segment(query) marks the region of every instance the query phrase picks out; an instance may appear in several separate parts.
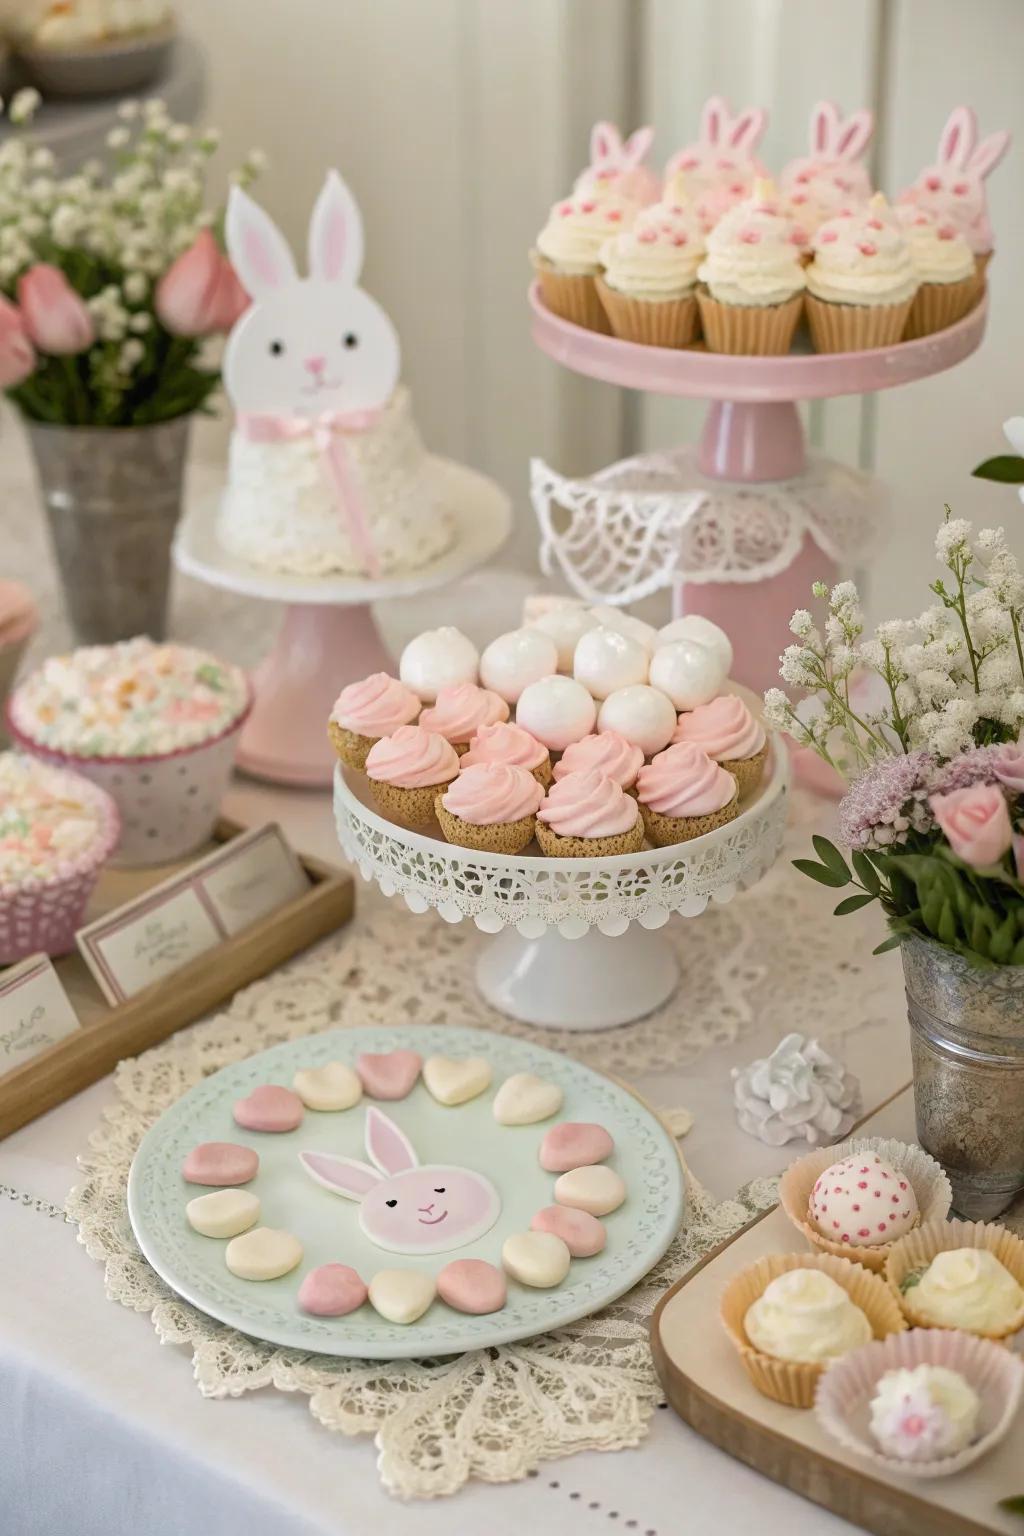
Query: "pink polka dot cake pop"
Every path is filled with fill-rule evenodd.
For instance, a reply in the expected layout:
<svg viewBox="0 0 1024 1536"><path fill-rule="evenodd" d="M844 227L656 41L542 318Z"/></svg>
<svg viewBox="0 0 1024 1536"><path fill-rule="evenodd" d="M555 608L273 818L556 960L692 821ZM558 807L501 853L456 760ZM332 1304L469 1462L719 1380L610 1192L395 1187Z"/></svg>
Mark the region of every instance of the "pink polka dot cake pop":
<svg viewBox="0 0 1024 1536"><path fill-rule="evenodd" d="M919 1214L917 1198L908 1177L874 1152L860 1152L847 1157L826 1169L815 1182L809 1202L809 1218L816 1230L830 1240L854 1247L871 1247L890 1243L903 1236L917 1224Z"/></svg>

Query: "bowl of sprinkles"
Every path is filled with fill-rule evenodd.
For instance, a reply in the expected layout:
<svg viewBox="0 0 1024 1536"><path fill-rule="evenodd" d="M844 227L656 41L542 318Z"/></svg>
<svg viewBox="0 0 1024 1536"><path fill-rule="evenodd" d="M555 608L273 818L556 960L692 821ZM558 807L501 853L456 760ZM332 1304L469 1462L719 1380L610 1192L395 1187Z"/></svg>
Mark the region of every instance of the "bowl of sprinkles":
<svg viewBox="0 0 1024 1536"><path fill-rule="evenodd" d="M38 952L59 955L74 949L76 929L81 926L88 901L102 867L117 842L121 819L111 796L83 776L34 761L18 752L0 752L0 964L7 965Z"/></svg>
<svg viewBox="0 0 1024 1536"><path fill-rule="evenodd" d="M74 769L108 792L119 807L122 829L114 862L121 866L141 866L180 859L200 848L210 838L231 772L241 731L251 706L251 688L243 670L193 647L138 638L111 645L86 647L48 660L17 687L8 702L7 719L12 741L25 752L48 763Z"/></svg>

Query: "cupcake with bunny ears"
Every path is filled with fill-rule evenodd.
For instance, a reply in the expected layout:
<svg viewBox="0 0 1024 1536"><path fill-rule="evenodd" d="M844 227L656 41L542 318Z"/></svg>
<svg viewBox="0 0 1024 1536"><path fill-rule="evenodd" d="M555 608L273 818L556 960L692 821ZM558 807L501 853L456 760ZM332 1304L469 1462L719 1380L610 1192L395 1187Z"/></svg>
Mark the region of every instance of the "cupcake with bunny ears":
<svg viewBox="0 0 1024 1536"><path fill-rule="evenodd" d="M903 339L912 340L940 331L962 319L974 306L979 295L974 255L967 243L951 221L941 221L924 209L912 204L900 204L895 211L909 247L912 261L920 286L913 300Z"/></svg>
<svg viewBox="0 0 1024 1536"><path fill-rule="evenodd" d="M912 186L899 194L898 203L908 202L935 216L940 222L950 223L963 237L974 255L979 292L993 251L994 238L989 216L985 181L1003 158L1010 146L1010 134L1005 130L996 131L978 142L978 127L974 112L968 106L957 106L951 112L942 130L934 162L922 169Z"/></svg>
<svg viewBox="0 0 1024 1536"><path fill-rule="evenodd" d="M554 314L586 329L607 333L610 325L598 294L595 281L600 269L602 248L610 238L632 225L638 211L637 202L613 190L588 189L577 192L555 204L544 227L537 236L531 260L537 275L544 304Z"/></svg>
<svg viewBox="0 0 1024 1536"><path fill-rule="evenodd" d="M676 151L666 165L666 184L678 174L683 175L689 195L698 203L717 208L719 217L750 194L755 180L767 174L754 154L767 125L767 114L761 109L748 107L735 114L727 100L714 95L706 101L702 109L697 139Z"/></svg>
<svg viewBox="0 0 1024 1536"><path fill-rule="evenodd" d="M806 247L806 234L785 209L770 180L757 181L753 195L728 212L708 235L706 259L699 268L697 296L705 338L710 351L739 355L779 355L788 352L802 309L805 283L802 254Z"/></svg>
<svg viewBox="0 0 1024 1536"><path fill-rule="evenodd" d="M814 349L821 354L872 349L891 345L901 339L919 283L908 244L883 195L876 193L864 210L843 213L822 225L813 240L813 259L806 272L808 322Z"/></svg>
<svg viewBox="0 0 1024 1536"><path fill-rule="evenodd" d="M597 290L614 334L622 339L662 347L682 347L696 339L699 322L695 293L698 269L705 252L704 230L696 213L688 206L682 175L677 175L666 187L663 200L642 210L631 227L609 241L600 253L604 272L596 279Z"/></svg>

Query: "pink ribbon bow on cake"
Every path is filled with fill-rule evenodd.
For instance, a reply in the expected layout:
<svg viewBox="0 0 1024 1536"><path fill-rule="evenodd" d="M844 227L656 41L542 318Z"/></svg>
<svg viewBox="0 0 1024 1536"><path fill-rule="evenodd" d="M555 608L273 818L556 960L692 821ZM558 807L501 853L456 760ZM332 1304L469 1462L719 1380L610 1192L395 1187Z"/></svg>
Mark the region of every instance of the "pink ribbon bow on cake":
<svg viewBox="0 0 1024 1536"><path fill-rule="evenodd" d="M377 424L382 413L378 408L353 411L328 411L314 417L246 414L240 418L239 425L245 436L256 442L287 442L310 436L322 458L333 487L339 509L344 517L350 538L369 575L376 578L379 574L379 563L373 542L358 474L351 460L346 440L347 435L363 432Z"/></svg>

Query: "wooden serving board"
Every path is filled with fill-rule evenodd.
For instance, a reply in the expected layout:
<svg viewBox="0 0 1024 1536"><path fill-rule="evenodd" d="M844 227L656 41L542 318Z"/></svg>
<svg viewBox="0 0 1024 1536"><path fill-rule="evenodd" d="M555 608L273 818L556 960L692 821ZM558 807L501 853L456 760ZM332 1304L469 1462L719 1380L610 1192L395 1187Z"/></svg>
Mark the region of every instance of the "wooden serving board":
<svg viewBox="0 0 1024 1536"><path fill-rule="evenodd" d="M76 951L53 961L82 1027L0 1078L0 1140L109 1073L124 1058L134 1056L170 1036L350 919L354 909L353 876L309 856L297 855L312 884L306 892L117 1006L109 1005L81 956ZM86 924L135 898L248 829L221 818L210 843L187 860L148 869L107 869L101 874L86 913Z"/></svg>
<svg viewBox="0 0 1024 1536"><path fill-rule="evenodd" d="M652 1346L656 1367L670 1404L693 1429L730 1454L806 1498L879 1536L1024 1536L1024 1520L999 1508L997 1500L1024 1492L1024 1415L1019 1416L1009 1435L994 1451L961 1473L928 1481L895 1476L846 1453L819 1425L813 1412L781 1406L760 1394L752 1384L718 1319L719 1297L733 1275L766 1254L807 1250L806 1244L778 1206L711 1253L664 1295L652 1319ZM857 1133L915 1140L913 1096L909 1086L858 1128Z"/></svg>

